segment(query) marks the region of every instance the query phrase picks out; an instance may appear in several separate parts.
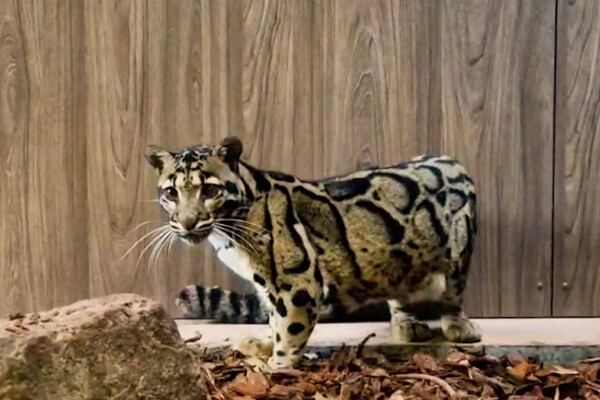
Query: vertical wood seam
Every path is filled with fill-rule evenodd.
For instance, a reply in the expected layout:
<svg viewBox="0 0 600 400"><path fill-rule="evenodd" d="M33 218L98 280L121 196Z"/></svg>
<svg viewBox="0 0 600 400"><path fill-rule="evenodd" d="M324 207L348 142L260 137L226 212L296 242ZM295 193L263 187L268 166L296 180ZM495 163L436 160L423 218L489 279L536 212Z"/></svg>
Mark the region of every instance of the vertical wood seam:
<svg viewBox="0 0 600 400"><path fill-rule="evenodd" d="M558 4L559 0L555 0L554 42L554 57L553 86L552 135L552 179L551 208L551 225L550 252L550 315L554 317L555 277L555 246L556 224L555 211L556 195L556 139L557 101L557 93L558 89L557 80L558 48L558 16L559 8Z"/></svg>

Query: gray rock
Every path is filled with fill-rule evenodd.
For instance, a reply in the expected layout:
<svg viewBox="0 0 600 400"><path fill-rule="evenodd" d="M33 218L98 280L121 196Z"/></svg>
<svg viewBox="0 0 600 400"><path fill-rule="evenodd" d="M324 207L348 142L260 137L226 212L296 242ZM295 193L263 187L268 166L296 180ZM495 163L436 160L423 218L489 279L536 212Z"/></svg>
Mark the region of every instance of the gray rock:
<svg viewBox="0 0 600 400"><path fill-rule="evenodd" d="M0 320L0 399L20 400L123 399L160 399L171 400L206 399L206 391L202 378L201 363L194 351L186 346L179 335L176 325L158 302L132 294L118 294L79 302L45 312L16 315Z"/></svg>

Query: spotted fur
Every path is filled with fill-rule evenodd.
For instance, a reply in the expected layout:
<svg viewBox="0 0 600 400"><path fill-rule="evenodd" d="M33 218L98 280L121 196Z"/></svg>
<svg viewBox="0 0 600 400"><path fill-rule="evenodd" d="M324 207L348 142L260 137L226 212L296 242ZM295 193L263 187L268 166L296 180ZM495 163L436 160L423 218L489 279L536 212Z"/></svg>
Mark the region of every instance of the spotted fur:
<svg viewBox="0 0 600 400"><path fill-rule="evenodd" d="M198 146L172 152L153 147L146 156L158 173L158 202L169 215L171 229L188 243L198 244L207 239L215 249L218 257L241 277L254 283L263 311L260 315L271 326L269 366L273 368L294 365L300 358L317 321L340 305L343 310L352 310L372 300L388 300L393 335L402 341L422 341L430 338L431 330L420 318L419 309L435 310L442 322L442 332L448 340L459 342L478 341L481 334L462 311L462 300L476 232L476 197L473 181L461 164L449 157L422 156L394 166L358 171L348 175L316 181L305 181L285 173L259 170L241 160L242 144L237 138L229 137L218 146ZM204 289L204 297L196 302L208 317L220 314L220 319L236 319L243 322L257 319L237 294L221 291L211 300ZM224 296L228 298L229 308L222 303Z"/></svg>

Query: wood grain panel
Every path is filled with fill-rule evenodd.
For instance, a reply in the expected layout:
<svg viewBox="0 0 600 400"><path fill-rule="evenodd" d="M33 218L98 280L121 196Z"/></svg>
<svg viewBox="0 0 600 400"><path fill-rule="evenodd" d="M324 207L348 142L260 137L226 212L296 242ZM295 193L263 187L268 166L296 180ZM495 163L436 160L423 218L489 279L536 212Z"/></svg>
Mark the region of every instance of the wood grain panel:
<svg viewBox="0 0 600 400"><path fill-rule="evenodd" d="M140 251L134 251L129 259L119 260L131 243L128 234L136 225L144 208L139 206L142 202L144 167L142 162L144 151L144 122L147 111L146 90L148 78L144 53L145 37L148 32L144 21L147 13L146 2L141 1L85 2L85 40L87 49L85 61L87 101L86 110L88 165L87 171L88 185L87 195L89 208L89 284L91 297L108 293L129 291L148 292L156 278L136 271L135 264Z"/></svg>
<svg viewBox="0 0 600 400"><path fill-rule="evenodd" d="M550 314L551 286L551 239L553 99L554 35L555 7L554 2L534 1L488 2L470 1L444 3L442 22L442 108L444 116L442 126L442 149L462 160L475 175L479 196L480 232L468 290L468 305L472 314L487 316L541 316Z"/></svg>
<svg viewBox="0 0 600 400"><path fill-rule="evenodd" d="M191 283L216 284L244 290L248 288L216 261L211 250L177 244L170 258L163 254L154 269L149 267L148 253L136 264L144 245L119 261L128 248L162 220L155 202L155 178L142 156L149 142L174 148L199 143L215 143L230 133L242 137L246 147L244 158L259 166L316 178L347 172L358 167L389 164L426 152L444 152L459 157L476 177L480 198L480 230L467 298L468 312L478 316L549 316L551 290L552 132L555 2L546 0L506 1L279 0L205 0L17 1L0 0L1 30L0 59L0 159L3 163L0 195L0 294L0 312L46 308L92 295L129 291L152 295L174 311L173 298L179 288ZM600 287L594 225L599 215L593 206L598 193L596 143L598 105L596 69L599 42L597 2L560 2L559 54L564 62L558 66L556 189L556 242L555 311L571 316ZM583 314L598 313L598 303L583 309ZM564 280L572 290L558 290ZM134 230L142 221L149 225Z"/></svg>
<svg viewBox="0 0 600 400"><path fill-rule="evenodd" d="M0 106L0 154L3 187L0 191L0 284L0 314L50 307L71 302L88 295L86 233L87 227L86 186L85 165L86 161L82 80L83 64L79 62L83 54L82 31L82 9L78 1L0 1L2 20L0 51L0 91L2 95Z"/></svg>
<svg viewBox="0 0 600 400"><path fill-rule="evenodd" d="M479 186L481 229L466 301L469 313L479 316L547 315L550 311L550 267L552 156L553 42L554 5L547 2L395 2L358 1L320 2L324 25L323 64L319 66L329 99L324 101L324 130L328 133L324 151L328 156L326 170L328 174L343 173L364 164L389 164L425 152L443 152L458 157L475 176Z"/></svg>
<svg viewBox="0 0 600 400"><path fill-rule="evenodd" d="M24 48L24 38L21 32L17 9L12 1L2 1L0 8L2 12L2 25L0 55L0 90L2 94L1 113L1 133L0 158L4 167L1 171L3 186L0 192L0 216L4 222L0 226L0 256L2 261L0 265L0 292L7 294L0 297L0 308L3 316L22 307L31 307L34 300L31 283L26 279L31 276L28 255L29 239L27 235L26 217L27 207L24 203L28 184L20 172L26 169L27 137L29 106L28 76ZM36 295L40 302L48 300Z"/></svg>
<svg viewBox="0 0 600 400"><path fill-rule="evenodd" d="M320 99L313 97L313 45L317 41L319 32L312 26L314 3L287 0L278 2L266 1L245 1L242 24L243 61L242 82L243 115L244 131L243 139L246 147L245 157L253 163L264 168L287 171L307 178L320 175L323 161L321 132L313 126L313 113L318 113Z"/></svg>
<svg viewBox="0 0 600 400"><path fill-rule="evenodd" d="M557 35L557 60L556 134L554 232L554 291L553 314L557 316L596 316L600 315L600 240L600 209L597 204L600 196L600 3L596 1L559 1Z"/></svg>
<svg viewBox="0 0 600 400"><path fill-rule="evenodd" d="M389 164L425 152L438 152L440 147L439 130L441 104L440 55L441 38L439 30L440 8L438 2L355 1L342 2L319 1L318 19L323 23L322 63L314 67L323 75L324 114L323 129L327 134L324 151L327 161L325 171L328 175L348 172L355 168L375 164Z"/></svg>

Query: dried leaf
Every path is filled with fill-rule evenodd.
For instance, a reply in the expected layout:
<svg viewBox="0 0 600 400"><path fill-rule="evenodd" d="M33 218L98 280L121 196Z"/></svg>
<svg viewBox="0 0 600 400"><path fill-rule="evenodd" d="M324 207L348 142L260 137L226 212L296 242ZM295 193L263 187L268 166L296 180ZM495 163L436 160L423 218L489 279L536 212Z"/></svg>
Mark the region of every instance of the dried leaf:
<svg viewBox="0 0 600 400"><path fill-rule="evenodd" d="M403 390L399 389L393 393L392 394L389 398L389 400L405 400L404 394Z"/></svg>
<svg viewBox="0 0 600 400"><path fill-rule="evenodd" d="M520 364L525 363L527 363L527 360L520 354L519 354L513 353L515 354L511 354L507 355L508 362L514 367L515 367Z"/></svg>
<svg viewBox="0 0 600 400"><path fill-rule="evenodd" d="M233 383L230 388L236 392L240 394L245 395L256 397L265 395L267 392L269 387L269 383L267 379L264 374L260 372L256 372L249 370L246 375L239 375Z"/></svg>
<svg viewBox="0 0 600 400"><path fill-rule="evenodd" d="M447 394L451 398L456 398L456 391L445 381L439 377L427 374L418 374L402 374L393 376L396 379L416 379L425 380L432 383L436 384L442 388Z"/></svg>
<svg viewBox="0 0 600 400"><path fill-rule="evenodd" d="M490 385L501 390L506 396L514 392L514 388L511 384L503 382L502 380L496 377L489 377L483 374L476 368L472 368L469 370L469 374L476 383L486 385Z"/></svg>
<svg viewBox="0 0 600 400"><path fill-rule="evenodd" d="M340 394L339 399L342 400L349 400L353 392L352 388L349 384L345 383L342 383L340 391Z"/></svg>
<svg viewBox="0 0 600 400"><path fill-rule="evenodd" d="M596 357L594 358L589 358L581 361L581 363L591 363L589 364L596 363L600 363L600 357Z"/></svg>
<svg viewBox="0 0 600 400"><path fill-rule="evenodd" d="M483 388L481 395L482 399L488 399L495 398L497 397L495 392L493 388L489 385L485 384L484 383Z"/></svg>
<svg viewBox="0 0 600 400"><path fill-rule="evenodd" d="M539 399L541 399L543 400L545 397L541 387L539 385L535 385L537 386L534 386L530 393L527 394L534 396Z"/></svg>
<svg viewBox="0 0 600 400"><path fill-rule="evenodd" d="M454 352L447 356L446 361L452 365L457 366L461 366L466 367L470 366L470 362L473 358L473 356L460 352Z"/></svg>
<svg viewBox="0 0 600 400"><path fill-rule="evenodd" d="M382 368L377 368L370 371L369 371L365 374L366 376L375 377L390 377L389 373L384 369Z"/></svg>
<svg viewBox="0 0 600 400"><path fill-rule="evenodd" d="M486 354L482 354L484 355L479 355L471 359L471 364L476 365L481 367L487 365L496 365L500 364L500 360L496 357L492 355Z"/></svg>
<svg viewBox="0 0 600 400"><path fill-rule="evenodd" d="M508 366L506 369L507 374L511 377L520 382L524 381L526 376L530 371L529 365L526 363L520 363L513 367L514 366Z"/></svg>
<svg viewBox="0 0 600 400"><path fill-rule="evenodd" d="M432 400L447 399L451 397L474 399L525 399L580 398L600 400L599 362L580 362L576 368L561 364L541 366L539 362L517 354L503 357L499 359L485 354L474 355L456 352L441 360L425 354L415 354L407 361L388 360L371 348L364 348L362 356L358 358L356 348L346 348L335 352L331 357L314 360L304 360L296 369L278 370L271 373L249 372L241 354L225 349L215 350L191 346L203 362L200 369L209 391L209 398L215 400L238 399L326 400L335 399L411 400L415 399ZM415 374L414 371L430 371L426 373Z"/></svg>
<svg viewBox="0 0 600 400"><path fill-rule="evenodd" d="M381 381L381 386L382 390L387 391L389 391L394 387L394 383L391 379L385 378Z"/></svg>
<svg viewBox="0 0 600 400"><path fill-rule="evenodd" d="M366 354L368 350L369 356L369 357L374 359L376 364L382 366L388 366L390 363L385 355L382 354L371 349L365 349L364 351Z"/></svg>
<svg viewBox="0 0 600 400"><path fill-rule="evenodd" d="M600 363L587 363L578 366L578 370L581 375L583 379L593 382L598 381L599 377L598 373L600 369Z"/></svg>
<svg viewBox="0 0 600 400"><path fill-rule="evenodd" d="M600 384L598 384L591 382L587 382L586 386L590 388L592 390L600 394Z"/></svg>
<svg viewBox="0 0 600 400"><path fill-rule="evenodd" d="M270 374L272 376L277 377L281 377L285 376L290 377L299 377L303 376L303 372L297 369L290 368L282 369L273 370Z"/></svg>
<svg viewBox="0 0 600 400"><path fill-rule="evenodd" d="M296 394L300 392L300 391L292 387L284 385L279 384L275 384L269 391L269 397L274 398L281 398L283 399L291 397Z"/></svg>
<svg viewBox="0 0 600 400"><path fill-rule="evenodd" d="M561 376L553 375L547 375L544 380L546 388L550 388L559 386L563 381L560 377Z"/></svg>
<svg viewBox="0 0 600 400"><path fill-rule="evenodd" d="M300 391L306 395L310 395L315 394L316 390L316 386L313 384L309 382L300 382L295 385Z"/></svg>
<svg viewBox="0 0 600 400"><path fill-rule="evenodd" d="M539 378L545 378L555 373L555 372L551 367L547 366L545 367L540 369L535 372L535 376L536 376Z"/></svg>
<svg viewBox="0 0 600 400"><path fill-rule="evenodd" d="M428 354L416 353L411 357L412 363L413 361L422 372L433 372L438 370L438 365L434 358Z"/></svg>
<svg viewBox="0 0 600 400"><path fill-rule="evenodd" d="M576 370L572 369L563 367L559 365L553 365L550 367L552 372L562 376L567 375L577 375L580 373Z"/></svg>
<svg viewBox="0 0 600 400"><path fill-rule="evenodd" d="M535 371L536 367L534 364L530 364L527 362L522 362L514 366L510 366L506 367L506 371L509 376L518 382L523 382L527 380L529 381L540 382L540 380L531 374Z"/></svg>

